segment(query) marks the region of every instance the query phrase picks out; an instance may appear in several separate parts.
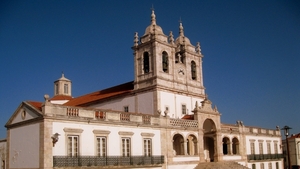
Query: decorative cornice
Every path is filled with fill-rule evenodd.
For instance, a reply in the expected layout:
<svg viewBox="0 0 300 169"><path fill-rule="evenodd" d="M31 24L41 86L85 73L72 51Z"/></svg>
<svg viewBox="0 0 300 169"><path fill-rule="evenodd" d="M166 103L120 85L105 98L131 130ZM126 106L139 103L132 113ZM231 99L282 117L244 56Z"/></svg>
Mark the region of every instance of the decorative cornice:
<svg viewBox="0 0 300 169"><path fill-rule="evenodd" d="M155 134L153 133L141 133L141 136L146 137L154 137Z"/></svg>
<svg viewBox="0 0 300 169"><path fill-rule="evenodd" d="M75 133L82 133L83 131L83 129L71 128L64 128L64 130L63 128L64 132Z"/></svg>
<svg viewBox="0 0 300 169"><path fill-rule="evenodd" d="M118 134L120 135L127 136L131 136L135 134L133 132L119 131Z"/></svg>
<svg viewBox="0 0 300 169"><path fill-rule="evenodd" d="M110 131L104 130L93 130L93 133L96 134L103 134L107 135L110 134Z"/></svg>

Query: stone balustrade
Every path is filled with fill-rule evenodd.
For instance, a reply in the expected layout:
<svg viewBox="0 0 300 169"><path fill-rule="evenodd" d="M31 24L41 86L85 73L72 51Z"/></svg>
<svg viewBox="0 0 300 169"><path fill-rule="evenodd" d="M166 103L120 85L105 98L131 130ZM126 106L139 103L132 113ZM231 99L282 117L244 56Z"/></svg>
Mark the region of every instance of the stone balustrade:
<svg viewBox="0 0 300 169"><path fill-rule="evenodd" d="M48 107L47 108L48 111L44 112L45 115L55 117L66 118L70 119L87 120L96 122L99 121L104 121L123 122L128 122L128 124L132 123L136 124L136 123L140 124L151 125L160 125L160 118L164 118L157 115L156 116L147 114L135 113L124 112L108 110L100 109L83 108L73 107L67 107L69 106L64 107L60 106L52 105Z"/></svg>
<svg viewBox="0 0 300 169"><path fill-rule="evenodd" d="M68 118L76 118L84 120L97 121L108 121L137 124L142 125L149 125L173 127L194 128L198 128L198 121L196 120L178 119L174 119L157 115L153 115L138 113L133 113L117 111L108 110L100 109L84 108L72 107L64 106L66 107L52 105L46 108L44 114L50 116ZM231 125L223 124L220 131L227 133L239 133L241 132L249 134L253 134L274 135L281 136L280 130L273 130L246 126L242 125Z"/></svg>
<svg viewBox="0 0 300 169"><path fill-rule="evenodd" d="M198 128L198 121L194 120L190 120L176 119L169 119L170 121L170 125L174 126L183 127L187 127Z"/></svg>
<svg viewBox="0 0 300 169"><path fill-rule="evenodd" d="M222 133L240 133L242 132L247 134L251 134L258 135L258 134L265 135L274 135L279 136L281 135L280 130L276 129L272 130L273 129L267 129L254 127L244 126L235 125L227 124L222 124L222 125L221 129Z"/></svg>

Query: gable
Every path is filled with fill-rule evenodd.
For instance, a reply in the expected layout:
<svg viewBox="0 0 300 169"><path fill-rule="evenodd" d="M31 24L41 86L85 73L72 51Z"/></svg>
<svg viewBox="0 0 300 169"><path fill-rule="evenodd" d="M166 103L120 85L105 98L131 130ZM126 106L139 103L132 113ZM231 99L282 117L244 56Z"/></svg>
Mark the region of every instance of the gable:
<svg viewBox="0 0 300 169"><path fill-rule="evenodd" d="M42 104L39 102L22 102L19 107L18 107L14 113L10 118L6 124L6 126L7 126L23 122L30 121L31 121L38 118L42 116L41 107Z"/></svg>

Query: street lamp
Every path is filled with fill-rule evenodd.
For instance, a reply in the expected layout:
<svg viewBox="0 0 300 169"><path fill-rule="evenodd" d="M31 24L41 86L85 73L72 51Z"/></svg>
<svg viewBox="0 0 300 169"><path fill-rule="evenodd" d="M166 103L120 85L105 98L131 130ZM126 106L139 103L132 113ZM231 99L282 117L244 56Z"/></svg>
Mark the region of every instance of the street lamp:
<svg viewBox="0 0 300 169"><path fill-rule="evenodd" d="M289 148L289 143L287 137L288 139L289 134L289 130L291 129L293 129L288 126L284 126L281 130L283 130L286 137L287 152L288 158L288 169L291 169L290 157Z"/></svg>

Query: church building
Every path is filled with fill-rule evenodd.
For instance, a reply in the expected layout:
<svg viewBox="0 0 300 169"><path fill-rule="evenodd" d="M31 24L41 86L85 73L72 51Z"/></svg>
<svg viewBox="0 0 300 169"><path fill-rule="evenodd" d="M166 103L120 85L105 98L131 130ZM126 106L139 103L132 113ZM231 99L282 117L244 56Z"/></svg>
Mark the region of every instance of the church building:
<svg viewBox="0 0 300 169"><path fill-rule="evenodd" d="M64 74L58 80L54 81L54 93L53 98L46 94L43 102L27 101L22 102L5 125L7 129L7 144L6 169L19 169L30 168L34 169L87 168L107 168L111 167L118 168L189 169L204 168L214 165L220 168L283 169L283 164L281 135L279 127L273 129L245 126L242 121L238 121L234 124L222 124L220 111L211 102L205 92L202 69L203 57L199 41L196 45L192 45L190 41L184 34L183 24L179 23L179 35L175 38L172 32L165 36L162 28L157 24L154 10L152 10L150 25L146 29L143 35L135 33L132 47L134 58L134 80L129 82L76 97L72 96L72 81L66 78Z"/></svg>

